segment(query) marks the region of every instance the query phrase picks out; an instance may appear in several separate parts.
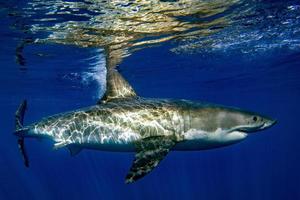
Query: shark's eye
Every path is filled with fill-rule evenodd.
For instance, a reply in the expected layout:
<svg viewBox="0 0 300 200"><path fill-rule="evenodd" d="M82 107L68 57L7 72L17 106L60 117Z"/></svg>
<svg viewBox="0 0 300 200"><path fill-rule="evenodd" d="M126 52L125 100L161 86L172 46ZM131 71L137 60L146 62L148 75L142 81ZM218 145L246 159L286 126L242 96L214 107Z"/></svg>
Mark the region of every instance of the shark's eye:
<svg viewBox="0 0 300 200"><path fill-rule="evenodd" d="M257 117L255 115L253 118L254 121L257 121Z"/></svg>

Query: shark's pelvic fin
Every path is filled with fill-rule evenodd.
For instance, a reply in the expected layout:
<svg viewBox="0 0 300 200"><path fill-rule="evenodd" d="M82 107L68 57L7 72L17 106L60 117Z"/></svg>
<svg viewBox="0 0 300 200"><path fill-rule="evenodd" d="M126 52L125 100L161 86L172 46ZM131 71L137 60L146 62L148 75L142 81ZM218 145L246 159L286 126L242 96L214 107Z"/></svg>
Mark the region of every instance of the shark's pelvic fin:
<svg viewBox="0 0 300 200"><path fill-rule="evenodd" d="M55 150L65 147L70 144L68 141L62 140L63 141L58 141L55 143L54 144L53 150L54 149Z"/></svg>
<svg viewBox="0 0 300 200"><path fill-rule="evenodd" d="M122 58L122 53L117 50L106 49L106 66L107 70L106 81L106 91L103 97L99 100L97 104L104 103L108 101L116 99L129 98L136 97L136 94L134 90L128 82L123 78L121 74L117 71L116 66Z"/></svg>
<svg viewBox="0 0 300 200"><path fill-rule="evenodd" d="M152 136L154 137L149 137L142 140L136 143L136 150L135 159L126 177L126 183L131 183L143 177L153 170L159 163L175 145L178 141L177 137L171 136Z"/></svg>

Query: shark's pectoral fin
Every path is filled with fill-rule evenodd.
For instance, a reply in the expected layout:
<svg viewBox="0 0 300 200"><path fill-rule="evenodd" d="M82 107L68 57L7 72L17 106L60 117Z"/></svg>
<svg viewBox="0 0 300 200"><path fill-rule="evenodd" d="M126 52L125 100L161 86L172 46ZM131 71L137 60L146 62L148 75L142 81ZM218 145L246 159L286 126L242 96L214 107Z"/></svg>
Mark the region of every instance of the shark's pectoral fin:
<svg viewBox="0 0 300 200"><path fill-rule="evenodd" d="M174 136L157 136L155 137L149 137L142 140L136 143L136 150L135 159L126 177L126 183L131 183L143 177L153 170L159 163L175 145L179 140Z"/></svg>
<svg viewBox="0 0 300 200"><path fill-rule="evenodd" d="M83 148L77 145L71 145L73 144L69 145L68 145L67 149L68 148L71 155L72 156L74 156L78 154L78 152L79 154L82 149Z"/></svg>

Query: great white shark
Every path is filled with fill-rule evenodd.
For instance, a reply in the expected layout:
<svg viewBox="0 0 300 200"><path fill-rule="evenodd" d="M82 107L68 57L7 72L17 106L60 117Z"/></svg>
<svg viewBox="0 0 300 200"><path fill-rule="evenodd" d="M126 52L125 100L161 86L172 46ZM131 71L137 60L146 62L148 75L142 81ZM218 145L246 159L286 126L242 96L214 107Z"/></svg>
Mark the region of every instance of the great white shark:
<svg viewBox="0 0 300 200"><path fill-rule="evenodd" d="M106 92L96 105L69 112L59 114L45 118L40 121L27 126L23 126L23 119L27 104L25 100L21 103L16 113L16 129L15 134L18 138L19 148L23 156L25 165L30 166L24 145L24 138L49 138L55 142L54 146L55 150L66 146L70 151L71 155L76 155L83 149L92 149L106 151L131 152L136 152L134 161L126 177L126 183L131 183L141 178L153 170L168 153L171 150L178 150L182 151L191 150L202 150L216 148L234 144L243 140L253 132L260 131L270 127L277 121L269 117L237 108L207 103L196 102L187 100L145 98L138 96L131 86L119 73L115 67L107 67L107 86Z"/></svg>

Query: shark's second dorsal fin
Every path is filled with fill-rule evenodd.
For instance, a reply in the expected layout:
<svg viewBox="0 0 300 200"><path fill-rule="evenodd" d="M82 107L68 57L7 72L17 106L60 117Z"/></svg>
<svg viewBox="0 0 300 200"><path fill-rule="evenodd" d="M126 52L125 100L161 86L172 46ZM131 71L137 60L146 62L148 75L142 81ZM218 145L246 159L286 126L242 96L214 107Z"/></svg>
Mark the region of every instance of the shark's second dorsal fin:
<svg viewBox="0 0 300 200"><path fill-rule="evenodd" d="M116 99L129 98L136 97L136 94L134 90L131 86L122 76L117 70L116 67L121 61L122 59L122 50L112 50L107 48L106 51L106 64L107 68L106 83L106 91L104 95L98 102L98 104L103 103Z"/></svg>

